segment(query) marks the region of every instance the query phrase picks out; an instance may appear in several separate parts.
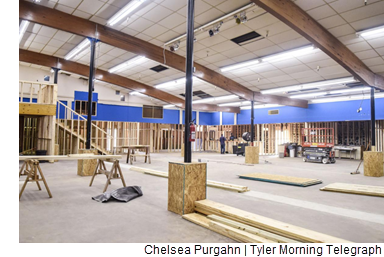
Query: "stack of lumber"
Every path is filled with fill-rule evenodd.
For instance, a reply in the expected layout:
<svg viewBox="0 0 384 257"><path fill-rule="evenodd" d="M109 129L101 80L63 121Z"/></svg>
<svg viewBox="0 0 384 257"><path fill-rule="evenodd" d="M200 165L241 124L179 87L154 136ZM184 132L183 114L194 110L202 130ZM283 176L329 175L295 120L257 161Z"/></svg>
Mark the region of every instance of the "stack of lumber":
<svg viewBox="0 0 384 257"><path fill-rule="evenodd" d="M235 191L240 193L249 191L249 188L246 186L244 186L232 184L221 182L209 180L207 180L207 186L226 190ZM131 167L130 170L135 171L142 172L142 173L161 177L168 178L168 174L169 173L160 171L149 169L137 167Z"/></svg>
<svg viewBox="0 0 384 257"><path fill-rule="evenodd" d="M319 190L325 191L329 191L347 193L364 195L384 197L384 187L375 186L363 185L353 184L337 183L333 183L322 188Z"/></svg>
<svg viewBox="0 0 384 257"><path fill-rule="evenodd" d="M296 186L305 187L322 183L322 181L317 179L313 179L296 177L277 175L270 174L256 173L252 173L248 174L238 175L240 178L265 182L275 183L287 185L291 185Z"/></svg>
<svg viewBox="0 0 384 257"><path fill-rule="evenodd" d="M348 243L349 241L324 234L299 227L248 212L209 200L201 200L195 202L195 211L199 213L194 213L183 215L183 218L211 230L228 237L238 242L251 243L338 243Z"/></svg>

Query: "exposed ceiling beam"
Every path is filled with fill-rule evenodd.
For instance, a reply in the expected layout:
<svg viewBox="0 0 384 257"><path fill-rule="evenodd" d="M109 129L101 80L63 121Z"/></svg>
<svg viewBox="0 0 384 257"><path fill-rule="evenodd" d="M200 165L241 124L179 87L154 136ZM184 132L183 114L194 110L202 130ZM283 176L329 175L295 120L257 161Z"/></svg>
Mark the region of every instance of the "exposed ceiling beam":
<svg viewBox="0 0 384 257"><path fill-rule="evenodd" d="M169 66L180 71L185 72L185 58L181 56L145 41L134 37L124 33L91 21L87 20L53 9L25 1L20 1L19 6L19 18L68 32L86 37L96 38L105 43L136 54L145 56L150 59L160 63L164 63ZM195 62L194 64L196 69L194 76L198 77L203 80L231 93L239 96L247 100L263 101L263 103L280 104L279 97L275 99L262 97L261 93L255 92L236 82L206 67ZM285 105L288 105L307 108L308 102L304 100L290 99L282 96L285 100ZM258 98L253 99L256 95ZM165 52L165 59L163 54Z"/></svg>
<svg viewBox="0 0 384 257"><path fill-rule="evenodd" d="M273 15L289 26L308 40L328 55L353 75L356 79L365 84L380 89L384 89L384 77L374 73L350 50L334 36L307 13L290 0L250 0L257 5Z"/></svg>
<svg viewBox="0 0 384 257"><path fill-rule="evenodd" d="M177 106L177 107L184 108L184 100L173 95L155 88L119 75L113 74L103 70L97 69L95 73L95 78L98 80L113 84L122 87L139 92L146 95ZM26 50L19 49L19 61L49 67L55 67L69 72L88 77L89 73L89 66L55 57ZM224 106L222 107L212 104L197 104L192 106L194 110L214 112L218 111L223 112L227 112L240 113L240 107L228 107Z"/></svg>

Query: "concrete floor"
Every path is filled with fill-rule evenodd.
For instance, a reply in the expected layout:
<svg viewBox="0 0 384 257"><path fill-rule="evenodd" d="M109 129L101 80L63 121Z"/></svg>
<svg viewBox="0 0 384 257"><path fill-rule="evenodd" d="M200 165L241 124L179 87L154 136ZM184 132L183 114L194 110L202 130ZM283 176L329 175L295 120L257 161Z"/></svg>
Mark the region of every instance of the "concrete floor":
<svg viewBox="0 0 384 257"><path fill-rule="evenodd" d="M102 176L96 177L93 187L89 187L90 177L80 177L76 175L77 169L77 161L61 161L54 164L46 163L41 164L53 196L50 200L45 190L39 191L33 182L28 185L19 203L19 242L26 242L185 242L216 243L233 242L232 240L182 219L179 215L167 211L167 179L131 171L123 158L121 164L127 185L136 185L142 187L144 195L127 203L112 202L102 203L91 200L92 196L100 195L106 179ZM325 185L336 182L384 186L384 177L378 178L366 177L362 175L350 175L350 171L355 171L358 165L358 161L342 159L333 164L302 163L301 158L291 158L261 157L260 165L248 166L244 165L244 157L226 154L225 156L215 153L193 153L192 160L201 159L208 162L208 179L248 186L252 191L245 193L237 193L208 187L207 198L212 200L288 223L356 242L384 242L384 198L319 191ZM240 179L235 175L258 172L319 179L323 180L323 184L311 186L306 188ZM175 153L152 153L152 164L145 164L141 158L133 165L167 172L169 161L184 161L179 152ZM120 180L114 180L107 190L117 189L122 186ZM23 175L20 179L20 188L25 177ZM263 161L267 160L272 164L267 164ZM362 165L359 171L364 171Z"/></svg>

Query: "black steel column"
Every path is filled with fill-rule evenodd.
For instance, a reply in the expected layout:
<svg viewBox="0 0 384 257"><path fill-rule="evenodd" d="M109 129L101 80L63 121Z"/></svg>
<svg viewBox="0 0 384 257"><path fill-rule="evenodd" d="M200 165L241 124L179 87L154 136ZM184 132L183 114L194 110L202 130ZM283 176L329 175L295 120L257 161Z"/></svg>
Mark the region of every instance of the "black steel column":
<svg viewBox="0 0 384 257"><path fill-rule="evenodd" d="M95 53L96 39L90 38L91 45L90 60L89 84L88 91L88 103L87 107L88 111L87 117L87 121L86 142L86 149L91 149L91 139L92 119L92 96L94 85L94 80L95 76L94 72L95 58Z"/></svg>
<svg viewBox="0 0 384 257"><path fill-rule="evenodd" d="M189 141L190 133L190 123L192 120L192 95L193 73L194 69L193 62L193 57L194 35L194 8L195 0L188 0L188 6L187 29L187 39L186 68L186 77L185 100L185 117L184 122L185 126L184 145L184 163L191 163L191 142Z"/></svg>
<svg viewBox="0 0 384 257"><path fill-rule="evenodd" d="M374 88L371 88L371 122L371 149L374 148L375 144L375 139L376 141L375 134L375 100L374 96L375 90Z"/></svg>
<svg viewBox="0 0 384 257"><path fill-rule="evenodd" d="M251 144L253 147L254 137L254 101L251 101Z"/></svg>
<svg viewBox="0 0 384 257"><path fill-rule="evenodd" d="M61 69L57 68L52 67L52 68L54 72L54 84L57 84L58 82L58 71Z"/></svg>

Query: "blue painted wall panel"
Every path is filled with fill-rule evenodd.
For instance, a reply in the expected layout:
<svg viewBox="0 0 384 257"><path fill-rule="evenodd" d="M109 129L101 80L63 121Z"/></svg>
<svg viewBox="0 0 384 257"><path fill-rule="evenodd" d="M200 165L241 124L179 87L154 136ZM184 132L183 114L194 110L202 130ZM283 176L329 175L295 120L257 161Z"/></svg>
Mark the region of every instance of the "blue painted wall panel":
<svg viewBox="0 0 384 257"><path fill-rule="evenodd" d="M310 104L308 109L293 107L280 107L260 109L255 109L255 124L270 123L280 123L303 122L323 122L356 120L370 120L370 100L355 100L357 101L335 102L330 103ZM375 100L376 119L384 119L384 98L380 98ZM242 110L240 114L238 114L238 124L250 124L250 110ZM275 110L279 110L279 115L268 115L268 110ZM363 110L357 114L357 110L361 105Z"/></svg>
<svg viewBox="0 0 384 257"><path fill-rule="evenodd" d="M195 120L195 124L196 122L196 111L192 111L192 120ZM185 111L182 111L182 124L184 124L185 116Z"/></svg>
<svg viewBox="0 0 384 257"><path fill-rule="evenodd" d="M213 118L212 120L213 113L205 112L200 112L199 115L199 125L214 125L213 122Z"/></svg>
<svg viewBox="0 0 384 257"><path fill-rule="evenodd" d="M56 110L56 118L58 118L58 113L60 110L60 119L64 119L65 117L65 110L66 108L60 104L60 105L59 107L59 103L57 103ZM60 100L60 103L61 101L64 105L68 106L68 102L66 101ZM68 115L70 115L69 110L68 111ZM77 118L77 115L76 116Z"/></svg>
<svg viewBox="0 0 384 257"><path fill-rule="evenodd" d="M222 121L222 125L233 125L234 123L234 113L231 113L223 112Z"/></svg>
<svg viewBox="0 0 384 257"><path fill-rule="evenodd" d="M214 112L216 113L212 113L212 125L220 125L220 112Z"/></svg>
<svg viewBox="0 0 384 257"><path fill-rule="evenodd" d="M74 94L74 98L75 100L79 100L88 101L88 92L80 91L75 91ZM97 103L98 99L98 93L92 93L92 101L96 101Z"/></svg>

